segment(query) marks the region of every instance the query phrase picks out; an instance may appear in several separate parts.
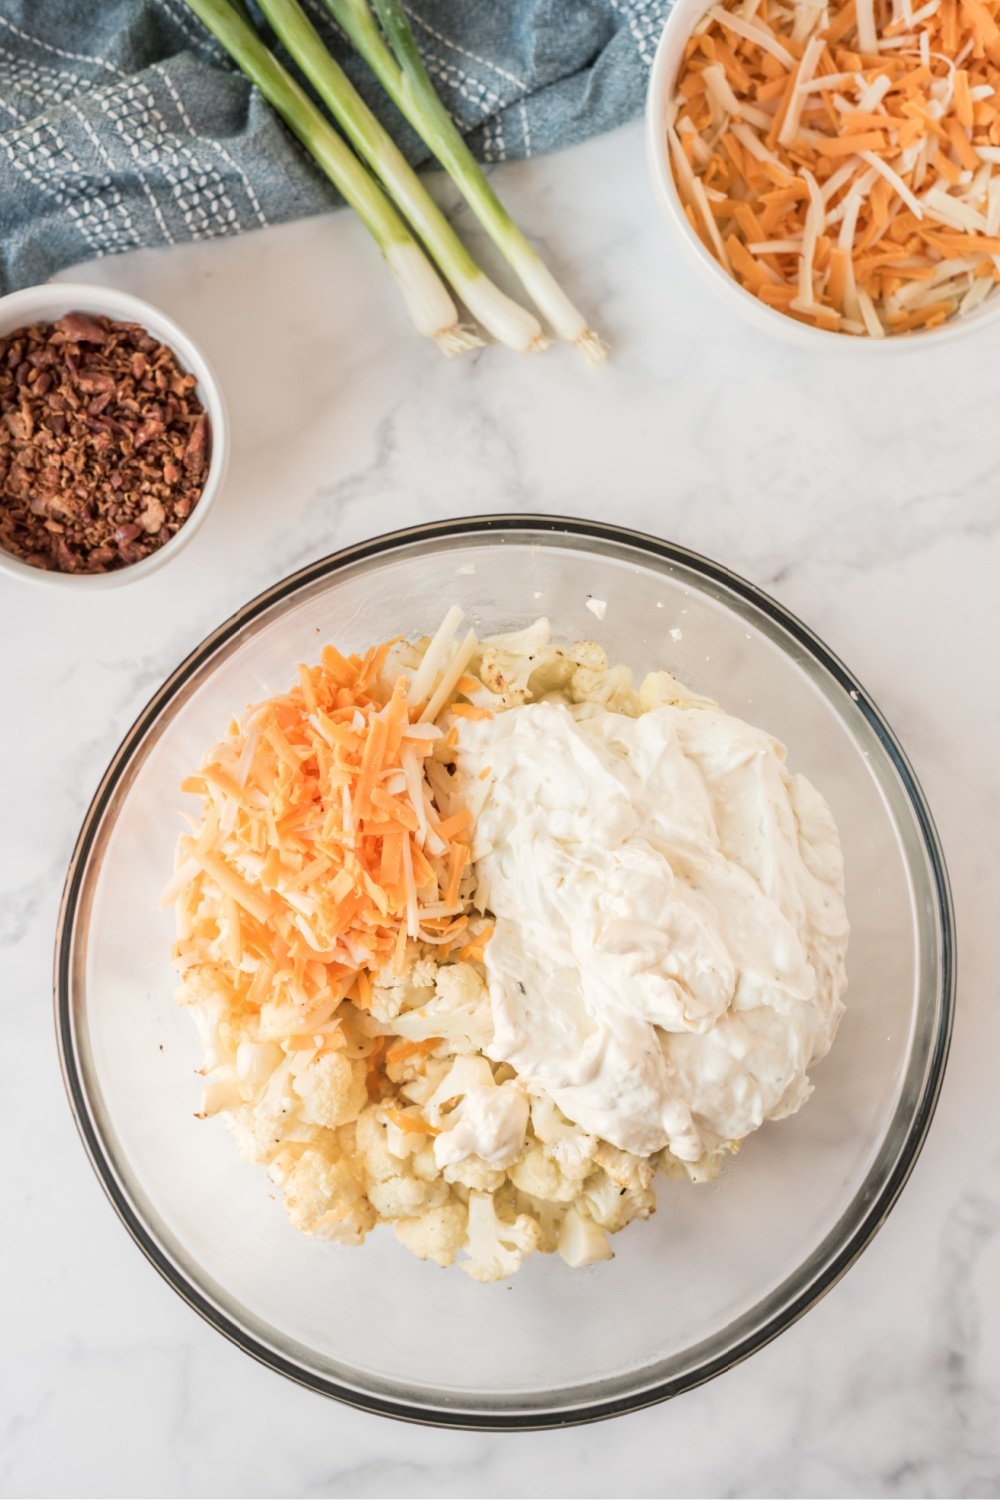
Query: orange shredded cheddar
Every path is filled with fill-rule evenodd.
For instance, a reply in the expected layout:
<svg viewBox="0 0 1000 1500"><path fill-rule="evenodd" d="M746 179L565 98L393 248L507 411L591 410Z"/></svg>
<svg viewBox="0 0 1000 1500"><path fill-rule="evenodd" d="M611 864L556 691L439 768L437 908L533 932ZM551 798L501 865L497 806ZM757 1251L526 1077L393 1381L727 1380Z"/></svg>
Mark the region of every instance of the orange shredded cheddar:
<svg viewBox="0 0 1000 1500"><path fill-rule="evenodd" d="M482 720L491 718L492 714L490 710L468 703L451 703L450 708L452 713L457 716L472 720Z"/></svg>
<svg viewBox="0 0 1000 1500"><path fill-rule="evenodd" d="M443 739L439 730L425 730L427 719L446 708L482 712L454 702L454 693L474 691L480 684L459 669L472 652L468 637L448 658L449 640L427 648L428 666L420 671L421 704L411 704L405 676L388 681L392 640L348 656L328 644L316 665L298 664L296 681L288 691L250 709L183 786L202 801L202 822L179 841L175 876L163 897L184 912L175 953L179 966L213 962L212 945L220 941L231 967L226 979L235 999L259 1009L267 1000L294 1007L290 1032L302 1038L329 1020L340 1001L348 997L361 1011L370 1008L373 977L387 967L401 973L408 940L438 944L466 928L461 885L470 860L471 811L440 812L423 766Z"/></svg>
<svg viewBox="0 0 1000 1500"><path fill-rule="evenodd" d="M385 1117L405 1133L433 1136L440 1134L440 1130L432 1125L421 1117L396 1109L385 1110Z"/></svg>
<svg viewBox="0 0 1000 1500"><path fill-rule="evenodd" d="M764 1L750 13L736 0L720 0L688 41L666 121L667 141L684 210L698 238L744 288L770 307L812 325L856 335L905 333L974 311L1000 276L1000 0L940 0L936 6L900 7L896 0L841 0L809 12Z"/></svg>
<svg viewBox="0 0 1000 1500"><path fill-rule="evenodd" d="M458 951L458 957L463 960L472 958L483 961L485 947L493 933L494 923L486 923L472 941L471 941Z"/></svg>
<svg viewBox="0 0 1000 1500"><path fill-rule="evenodd" d="M396 1064L412 1057L424 1056L441 1044L442 1038L438 1037L433 1037L419 1042L414 1041L398 1040L391 1044L386 1052L386 1063L391 1065Z"/></svg>
<svg viewBox="0 0 1000 1500"><path fill-rule="evenodd" d="M386 1039L378 1036L375 1040L374 1047L368 1058L368 1067L365 1081L368 1094L370 1098L375 1099L379 1097L385 1084L385 1077L380 1066L382 1055L385 1050Z"/></svg>

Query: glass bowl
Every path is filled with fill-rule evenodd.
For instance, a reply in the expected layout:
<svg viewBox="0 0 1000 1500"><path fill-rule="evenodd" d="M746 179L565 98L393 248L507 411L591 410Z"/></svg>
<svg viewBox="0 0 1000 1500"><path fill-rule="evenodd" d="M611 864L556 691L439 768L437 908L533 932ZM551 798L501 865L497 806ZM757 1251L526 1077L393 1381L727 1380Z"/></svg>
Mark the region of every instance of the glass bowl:
<svg viewBox="0 0 1000 1500"><path fill-rule="evenodd" d="M301 1384L365 1409L448 1427L529 1428L589 1420L644 1406L697 1384L746 1357L794 1321L836 1281L879 1228L910 1172L931 1121L947 1053L953 1005L953 923L945 867L925 800L892 734L859 683L804 626L759 591L714 563L663 542L598 523L525 516L476 518L427 526L369 541L313 564L268 590L209 637L171 676L137 720L105 774L83 825L66 880L56 962L57 1027L67 1089L90 1158L119 1216L147 1257L194 1309L246 1351ZM178 785L236 710L285 686L326 639L354 649L393 634L426 634L454 600L482 633L517 628L546 613L561 639L595 638L639 672L660 666L786 741L791 765L811 778L829 800L843 836L851 927L848 1009L831 1055L814 1070L815 1093L797 1116L757 1132L711 1187L661 1180L658 1214L615 1237L615 1260L573 1272L557 1257L533 1256L511 1283L484 1286L414 1258L382 1227L358 1250L309 1240L291 1229L263 1170L243 1164L222 1124L196 1121L198 1048L191 1020L173 1003L172 918L158 909L185 800Z"/></svg>

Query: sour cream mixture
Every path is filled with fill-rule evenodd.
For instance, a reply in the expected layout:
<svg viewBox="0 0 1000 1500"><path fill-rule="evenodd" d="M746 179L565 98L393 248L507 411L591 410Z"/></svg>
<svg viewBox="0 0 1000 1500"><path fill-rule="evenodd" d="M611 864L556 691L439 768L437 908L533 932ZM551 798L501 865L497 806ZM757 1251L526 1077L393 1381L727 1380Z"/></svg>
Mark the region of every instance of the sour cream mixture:
<svg viewBox="0 0 1000 1500"><path fill-rule="evenodd" d="M485 951L494 1033L487 1055L512 1064L529 1092L550 1096L571 1122L623 1149L646 1156L667 1145L676 1157L693 1163L723 1142L740 1140L762 1123L794 1112L811 1092L807 1069L830 1048L843 1007L847 934L842 858L836 827L826 803L808 782L786 770L783 747L769 735L711 706L665 706L633 718L593 705L538 701L461 726L456 793L481 806L476 827L477 905L494 913L497 928Z"/></svg>

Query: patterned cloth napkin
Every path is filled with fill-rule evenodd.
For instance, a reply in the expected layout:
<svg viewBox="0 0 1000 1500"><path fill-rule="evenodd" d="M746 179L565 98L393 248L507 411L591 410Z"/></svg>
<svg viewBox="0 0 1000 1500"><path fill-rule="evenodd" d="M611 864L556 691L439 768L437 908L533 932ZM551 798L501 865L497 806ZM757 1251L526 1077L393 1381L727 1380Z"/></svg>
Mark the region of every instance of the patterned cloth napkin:
<svg viewBox="0 0 1000 1500"><path fill-rule="evenodd" d="M0 0L0 292L39 282L74 262L144 246L213 238L325 210L337 195L181 0ZM527 156L585 139L622 122L641 110L648 68L671 0L408 0L408 11L428 68L476 153L488 163ZM307 13L415 164L427 159L423 145L394 112L363 64L349 52L320 0L304 0Z"/></svg>

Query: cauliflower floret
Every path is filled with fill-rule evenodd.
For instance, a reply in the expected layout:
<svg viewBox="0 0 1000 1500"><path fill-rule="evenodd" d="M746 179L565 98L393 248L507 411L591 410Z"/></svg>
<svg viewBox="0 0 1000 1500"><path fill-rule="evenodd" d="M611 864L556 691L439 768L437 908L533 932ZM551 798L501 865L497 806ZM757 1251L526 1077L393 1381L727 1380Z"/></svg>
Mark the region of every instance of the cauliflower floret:
<svg viewBox="0 0 1000 1500"><path fill-rule="evenodd" d="M425 1058L415 1057L407 1058L399 1062L386 1064L385 1071L390 1080L397 1084L400 1093L409 1103L424 1107L448 1071L453 1061L451 1057L439 1058L429 1056Z"/></svg>
<svg viewBox="0 0 1000 1500"><path fill-rule="evenodd" d="M714 701L694 693L667 671L658 671L647 674L642 681L639 691L639 706L642 713L649 712L664 706L678 706L688 708L712 708L717 707Z"/></svg>
<svg viewBox="0 0 1000 1500"><path fill-rule="evenodd" d="M584 1185L579 1207L584 1208L599 1225L613 1232L617 1231L637 1217L648 1217L655 1209L655 1196L650 1188L638 1190L619 1185L601 1168L589 1177Z"/></svg>
<svg viewBox="0 0 1000 1500"><path fill-rule="evenodd" d="M411 1169L416 1177L426 1181L435 1181L441 1174L434 1153L432 1140L425 1138L411 1158L410 1163Z"/></svg>
<svg viewBox="0 0 1000 1500"><path fill-rule="evenodd" d="M493 1073L487 1058L480 1056L461 1056L454 1059L445 1075L427 1101L426 1112L428 1120L437 1126L441 1121L441 1112L445 1105L477 1089L487 1089L495 1087Z"/></svg>
<svg viewBox="0 0 1000 1500"><path fill-rule="evenodd" d="M481 654L473 660L473 666L487 691L486 695L472 694L474 701L484 700L484 707L505 708L524 703L533 693L531 677L549 657L561 649L549 647L551 628L549 621L542 616L526 629L485 638L481 644Z"/></svg>
<svg viewBox="0 0 1000 1500"><path fill-rule="evenodd" d="M500 1086L472 1091L465 1096L448 1120L448 1126L435 1140L435 1157L441 1167L475 1155L496 1168L504 1168L517 1159L523 1149L529 1114L527 1097L517 1083L507 1082Z"/></svg>
<svg viewBox="0 0 1000 1500"><path fill-rule="evenodd" d="M399 1219L394 1226L397 1237L405 1247L420 1258L433 1260L443 1268L453 1264L466 1239L467 1227L467 1209L459 1200L452 1199L416 1217Z"/></svg>
<svg viewBox="0 0 1000 1500"><path fill-rule="evenodd" d="M295 1055L281 1053L281 1060L274 1069L261 1091L250 1101L240 1107L230 1108L228 1121L236 1137L241 1155L247 1160L266 1163L271 1160L290 1127L294 1125L296 1139L309 1140L316 1134L318 1128L300 1119L299 1108L301 1102L292 1090Z"/></svg>
<svg viewBox="0 0 1000 1500"><path fill-rule="evenodd" d="M411 1175L405 1170L399 1174L369 1185L368 1198L381 1218L388 1220L411 1216L441 1205L447 1198L447 1187L442 1181L428 1182Z"/></svg>
<svg viewBox="0 0 1000 1500"><path fill-rule="evenodd" d="M230 1050L226 1025L230 1012L229 1002L225 995L213 988L214 981L206 971L212 970L213 966L201 965L187 972L183 985L175 991L178 1002L190 1010L203 1050L202 1071L209 1072L224 1062Z"/></svg>
<svg viewBox="0 0 1000 1500"><path fill-rule="evenodd" d="M655 1164L647 1158L637 1156L602 1141L597 1144L595 1158L598 1163L618 1186L640 1193L649 1188L655 1172Z"/></svg>
<svg viewBox="0 0 1000 1500"><path fill-rule="evenodd" d="M538 1198L515 1188L513 1199L513 1210L515 1214L525 1214L537 1223L539 1231L538 1251L546 1254L554 1252L557 1248L563 1219L567 1210L566 1204Z"/></svg>
<svg viewBox="0 0 1000 1500"><path fill-rule="evenodd" d="M533 1096L531 1100L531 1117L532 1129L537 1138L545 1144L553 1142L574 1129L572 1125L549 1096L544 1094Z"/></svg>
<svg viewBox="0 0 1000 1500"><path fill-rule="evenodd" d="M205 1005L224 1011L232 1007L235 997L230 978L230 971L226 965L207 962L192 964L184 971L182 982L175 992L178 1003L183 1006Z"/></svg>
<svg viewBox="0 0 1000 1500"><path fill-rule="evenodd" d="M307 1122L334 1129L355 1119L367 1103L366 1072L364 1063L351 1063L337 1051L318 1058L299 1073L292 1085L294 1092L302 1102L301 1115Z"/></svg>
<svg viewBox="0 0 1000 1500"><path fill-rule="evenodd" d="M631 673L627 667L617 667L609 669L595 669L588 666L580 666L573 674L568 687L569 697L574 704L598 704L612 711L635 717L639 714L639 702L632 685Z"/></svg>
<svg viewBox="0 0 1000 1500"><path fill-rule="evenodd" d="M395 974L391 967L384 968L378 976L372 991L369 1013L378 1021L385 1025L393 1022L400 1013L425 1004L433 996L435 983L436 965L433 959L422 957L413 957L408 961L401 974Z"/></svg>
<svg viewBox="0 0 1000 1500"><path fill-rule="evenodd" d="M364 1168L370 1178L375 1182L384 1181L408 1169L408 1163L404 1163L390 1149L387 1124L378 1105L371 1105L358 1116L356 1127L356 1149L359 1156L363 1158Z"/></svg>
<svg viewBox="0 0 1000 1500"><path fill-rule="evenodd" d="M728 1151L735 1152L740 1147L738 1142L723 1144L713 1150L708 1152L696 1162L683 1161L674 1156L666 1146L652 1158L657 1168L670 1178L680 1180L687 1180L698 1185L713 1181L718 1176L724 1155Z"/></svg>
<svg viewBox="0 0 1000 1500"><path fill-rule="evenodd" d="M521 1086L512 1080L497 1086L489 1062L482 1056L464 1056L456 1059L448 1073L427 1102L426 1111L428 1121L441 1128L434 1145L435 1158L441 1168L472 1158L482 1159L492 1168L503 1168L517 1158L522 1150L529 1117L529 1101ZM448 1115L442 1111L455 1098L460 1101Z"/></svg>
<svg viewBox="0 0 1000 1500"><path fill-rule="evenodd" d="M484 980L471 964L464 962L454 962L439 967L436 974L435 985L437 997L443 1004L455 1009L462 1007L476 1008L485 1000L488 1005L488 995Z"/></svg>
<svg viewBox="0 0 1000 1500"><path fill-rule="evenodd" d="M577 1198L581 1191L584 1172L574 1177L565 1175L556 1162L546 1155L541 1147L536 1146L527 1151L521 1159L508 1169L510 1178L518 1189L536 1198L555 1202L568 1203Z"/></svg>
<svg viewBox="0 0 1000 1500"><path fill-rule="evenodd" d="M244 1097L249 1098L265 1085L283 1059L285 1054L275 1041L256 1041L246 1038L239 1042L236 1051L236 1074L245 1090Z"/></svg>
<svg viewBox="0 0 1000 1500"><path fill-rule="evenodd" d="M483 1051L492 1039L493 1029L487 988L483 979L472 965L463 961L438 967L433 996L397 1019L395 1027L399 1035L418 1042L436 1036L444 1038L452 1051L465 1053Z"/></svg>
<svg viewBox="0 0 1000 1500"><path fill-rule="evenodd" d="M226 1064L214 1069L206 1079L202 1092L201 1107L196 1117L204 1119L218 1113L238 1109L243 1102L243 1095L240 1082L233 1064Z"/></svg>
<svg viewBox="0 0 1000 1500"><path fill-rule="evenodd" d="M442 1175L447 1183L472 1191L493 1193L504 1183L506 1174L504 1170L492 1167L478 1156L469 1156L462 1160L445 1166Z"/></svg>
<svg viewBox="0 0 1000 1500"><path fill-rule="evenodd" d="M550 1157L567 1177L584 1178L593 1166L597 1144L596 1138L582 1131L565 1117L552 1100L545 1095L531 1099L532 1128L537 1138L542 1142L545 1155Z"/></svg>
<svg viewBox="0 0 1000 1500"><path fill-rule="evenodd" d="M259 1037L263 1040L280 1040L300 1031L306 1014L305 1010L293 1002L287 995L280 993L276 996L265 1000L261 1007L259 1015Z"/></svg>
<svg viewBox="0 0 1000 1500"><path fill-rule="evenodd" d="M401 1160L412 1158L420 1149L422 1144L422 1138L420 1134L402 1128L394 1118L386 1118L385 1122L386 1136L386 1147L391 1155Z"/></svg>
<svg viewBox="0 0 1000 1500"><path fill-rule="evenodd" d="M294 1227L310 1235L348 1245L360 1244L375 1222L375 1211L364 1194L362 1181L352 1162L343 1158L332 1159L316 1149L305 1152L285 1171L282 1158L271 1167L271 1177L282 1189L287 1212Z"/></svg>
<svg viewBox="0 0 1000 1500"><path fill-rule="evenodd" d="M417 670L430 642L429 635L418 641L401 640L394 642L387 655L377 681L381 696L388 699L399 677L404 676L409 682Z"/></svg>
<svg viewBox="0 0 1000 1500"><path fill-rule="evenodd" d="M356 1127L356 1149L369 1180L367 1191L369 1199L382 1218L409 1217L442 1203L447 1198L447 1187L438 1173L431 1179L413 1172L413 1158L401 1159L391 1150L388 1126L379 1106L370 1106L359 1116Z"/></svg>
<svg viewBox="0 0 1000 1500"><path fill-rule="evenodd" d="M587 1215L581 1213L575 1208L570 1208L563 1219L557 1247L560 1255L571 1268L578 1268L596 1262L613 1258L614 1254L605 1231Z"/></svg>
<svg viewBox="0 0 1000 1500"><path fill-rule="evenodd" d="M581 640L573 643L569 654L577 667L597 673L605 673L608 669L608 660L606 650L593 640Z"/></svg>
<svg viewBox="0 0 1000 1500"><path fill-rule="evenodd" d="M536 659L529 681L529 701L544 701L554 698L558 701L562 701L562 694L575 669L575 663L563 647L550 647Z"/></svg>
<svg viewBox="0 0 1000 1500"><path fill-rule="evenodd" d="M523 705L530 695L528 681L532 670L532 660L526 656L519 657L496 650L487 650L483 654L478 667L479 676L486 691L471 693L472 701L495 710Z"/></svg>
<svg viewBox="0 0 1000 1500"><path fill-rule="evenodd" d="M593 1168L597 1143L595 1137L574 1130L543 1146L544 1154L555 1162L566 1177L582 1180Z"/></svg>
<svg viewBox="0 0 1000 1500"><path fill-rule="evenodd" d="M538 1248L540 1236L538 1224L525 1214L518 1215L512 1223L502 1222L497 1215L493 1198L488 1194L473 1192L469 1195L467 1237L464 1248L468 1258L462 1262L462 1267L475 1281L486 1282L506 1279L520 1268L524 1255Z"/></svg>

